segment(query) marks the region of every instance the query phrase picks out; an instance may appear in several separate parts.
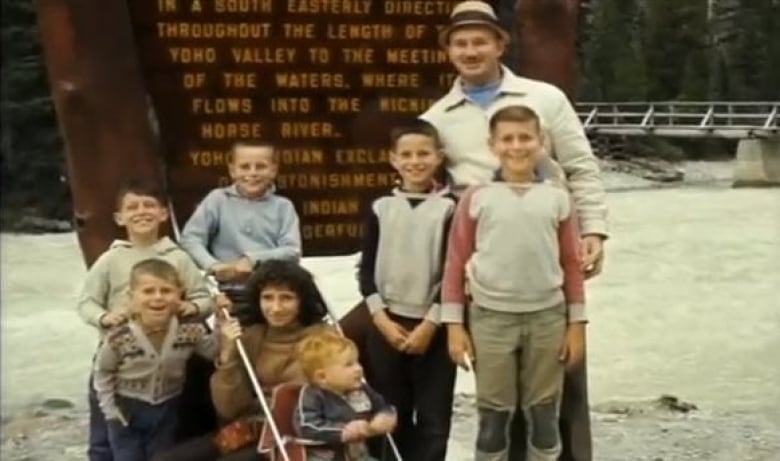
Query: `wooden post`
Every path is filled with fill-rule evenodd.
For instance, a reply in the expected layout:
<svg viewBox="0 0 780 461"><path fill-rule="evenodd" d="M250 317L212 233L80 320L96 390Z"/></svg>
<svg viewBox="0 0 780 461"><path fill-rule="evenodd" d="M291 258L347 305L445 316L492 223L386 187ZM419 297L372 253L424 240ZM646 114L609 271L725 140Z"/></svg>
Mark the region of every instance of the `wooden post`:
<svg viewBox="0 0 780 461"><path fill-rule="evenodd" d="M575 98L578 84L578 65L577 47L580 0L517 0L516 4L519 35L519 73L524 76L552 83L562 89L573 102Z"/></svg>
<svg viewBox="0 0 780 461"><path fill-rule="evenodd" d="M72 195L75 225L85 261L89 266L120 232L112 218L115 206L113 196L119 184L127 177L161 178L155 139L149 123L147 97L143 84L125 0L36 0L39 26L52 94L64 143L69 183Z"/></svg>

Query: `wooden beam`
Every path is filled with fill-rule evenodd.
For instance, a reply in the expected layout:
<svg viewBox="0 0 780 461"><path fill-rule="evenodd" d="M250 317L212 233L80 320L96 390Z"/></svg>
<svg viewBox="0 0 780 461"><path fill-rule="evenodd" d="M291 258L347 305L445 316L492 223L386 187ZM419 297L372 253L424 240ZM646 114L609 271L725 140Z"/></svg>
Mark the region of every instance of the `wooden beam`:
<svg viewBox="0 0 780 461"><path fill-rule="evenodd" d="M161 178L155 138L149 123L149 108L137 59L127 7L126 0L36 0L39 26L52 94L64 143L69 185L72 193L75 225L86 264L90 265L119 233L112 216L115 208L114 194L119 184L128 177Z"/></svg>

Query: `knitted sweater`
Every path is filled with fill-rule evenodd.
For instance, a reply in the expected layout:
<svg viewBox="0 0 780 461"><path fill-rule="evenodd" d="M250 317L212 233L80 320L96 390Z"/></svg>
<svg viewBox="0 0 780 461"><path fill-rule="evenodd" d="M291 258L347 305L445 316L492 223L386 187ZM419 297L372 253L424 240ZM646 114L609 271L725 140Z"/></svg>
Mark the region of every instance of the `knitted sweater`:
<svg viewBox="0 0 780 461"><path fill-rule="evenodd" d="M108 250L101 255L88 271L77 305L79 313L85 322L100 329L99 318L109 310L127 307L127 299L131 268L137 263L148 258L159 258L172 264L176 269L183 283L185 299L197 306L200 314L205 317L213 311L213 302L201 273L191 258L169 238L164 237L150 247L139 247L128 241L120 240L114 241Z"/></svg>
<svg viewBox="0 0 780 461"><path fill-rule="evenodd" d="M305 377L296 359L295 350L299 342L307 336L323 328L327 328L326 324L317 324L307 327L299 327L283 329L271 328L264 324L248 326L242 333L242 340L246 351L253 365L259 382L268 395L275 385L286 383L305 383ZM232 360L226 363L216 362L216 370L211 379L211 392L214 405L220 417L228 422L260 411L249 378L237 353Z"/></svg>
<svg viewBox="0 0 780 461"><path fill-rule="evenodd" d="M453 219L444 274L442 294L442 320L449 323L462 323L466 300L465 287L467 283L475 304L490 310L520 313L545 309L565 301L568 307L570 322L585 321L584 277L580 267L577 232L568 195L564 189L548 182L531 183L527 189L502 182L469 188L461 199Z"/></svg>
<svg viewBox="0 0 780 461"><path fill-rule="evenodd" d="M241 195L235 185L211 191L198 206L184 227L180 241L181 245L203 269L208 269L216 263L235 260L246 257L255 263L271 259L286 259L296 261L301 257L301 241L298 216L292 202L288 199L277 195L271 190L259 199L249 199Z"/></svg>
<svg viewBox="0 0 780 461"><path fill-rule="evenodd" d="M373 313L385 308L398 315L418 319L426 318L436 323L440 323L440 312L439 299L444 258L450 223L455 207L455 198L445 189L427 193L410 193L396 189L389 195L378 198L373 204L366 223L359 275L361 294L365 297L368 308Z"/></svg>
<svg viewBox="0 0 780 461"><path fill-rule="evenodd" d="M203 323L198 321L180 321L175 316L169 323L167 333L158 352L136 320L110 330L99 348L94 367L94 385L98 398L100 407L108 419L118 418L120 412L116 400L117 395L133 398L153 404L162 403L180 394L183 388L186 377L186 363L194 352L208 359L213 359L217 350L216 340Z"/></svg>

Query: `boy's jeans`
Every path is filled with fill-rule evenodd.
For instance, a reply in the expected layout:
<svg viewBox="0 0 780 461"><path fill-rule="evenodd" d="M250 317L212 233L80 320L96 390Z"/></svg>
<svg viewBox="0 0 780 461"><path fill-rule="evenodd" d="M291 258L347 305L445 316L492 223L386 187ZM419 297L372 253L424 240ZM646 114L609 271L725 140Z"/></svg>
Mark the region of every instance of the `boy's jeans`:
<svg viewBox="0 0 780 461"><path fill-rule="evenodd" d="M527 461L557 461L561 451L561 445L558 425L559 411L564 374L564 364L560 362L559 356L566 329L566 307L562 304L547 309L525 313L509 313L490 310L473 305L469 312L469 322L476 355L475 369L477 386L477 403L479 415L479 425L475 461L507 461L509 453L509 431L513 417L524 417L528 428ZM518 400L523 412L520 416L514 414Z"/></svg>
<svg viewBox="0 0 780 461"><path fill-rule="evenodd" d="M130 423L126 428L117 420L107 420L108 434L115 461L127 461L150 460L155 454L173 446L177 420L178 398L174 398L159 404L155 405L139 400L117 396L117 404Z"/></svg>
<svg viewBox="0 0 780 461"><path fill-rule="evenodd" d="M109 440L107 424L103 413L99 406L93 383L93 376L91 373L88 382L89 428L89 433L87 454L89 461L113 461L113 457Z"/></svg>

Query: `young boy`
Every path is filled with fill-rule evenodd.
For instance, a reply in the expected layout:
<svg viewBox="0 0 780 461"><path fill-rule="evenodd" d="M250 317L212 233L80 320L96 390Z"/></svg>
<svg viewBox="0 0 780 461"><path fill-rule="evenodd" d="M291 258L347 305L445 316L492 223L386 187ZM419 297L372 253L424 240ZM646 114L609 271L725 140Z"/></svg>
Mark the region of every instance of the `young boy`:
<svg viewBox="0 0 780 461"><path fill-rule="evenodd" d="M211 361L218 350L215 339L204 324L196 319L179 322L176 317L179 310L182 288L176 268L164 260L153 258L134 264L130 276L130 319L126 324L110 329L98 351L94 367L94 385L101 410L106 418L112 454L115 461L135 461L151 459L156 453L172 445L177 422L178 398L184 387L187 362L192 354L196 353Z"/></svg>
<svg viewBox="0 0 780 461"><path fill-rule="evenodd" d="M362 381L364 372L358 361L358 351L353 342L333 331L324 330L303 340L298 349L298 360L309 382L301 391L298 407L293 419L297 431L302 438L323 444L308 446L307 451L308 461L369 461L374 460L368 454L365 442L367 438L390 433L396 425L396 417L393 407L386 404L383 398Z"/></svg>
<svg viewBox="0 0 780 461"><path fill-rule="evenodd" d="M526 459L530 461L555 461L561 452L558 417L565 366L574 366L582 361L585 325L583 276L578 255L578 237L568 195L562 186L535 179L534 168L543 156L543 136L537 114L525 106L510 106L496 112L490 119L490 148L500 161L500 181L468 189L461 199L453 218L442 290L442 321L447 324L449 349L453 361L466 366L465 354L474 359L471 342L464 326L467 287L472 298L468 316L475 353L479 428L475 461L507 461L509 442L506 437L513 417L524 417L529 431ZM512 415L519 398L523 415Z"/></svg>
<svg viewBox="0 0 780 461"><path fill-rule="evenodd" d="M451 422L456 366L448 359L446 333L439 328L440 318L439 296L449 225L456 205L454 197L436 184L434 177L442 163L443 155L436 130L426 122L417 119L413 124L392 130L390 162L401 178L400 187L377 199L372 205L365 228L363 250L359 272L360 291L373 318L374 326L367 334L366 345L370 383L396 407L398 414L398 427L395 435L399 450L404 459L419 461L445 461Z"/></svg>
<svg viewBox="0 0 780 461"><path fill-rule="evenodd" d="M121 186L117 195L117 208L115 219L118 225L125 228L128 240L118 240L112 243L111 247L99 257L89 270L78 301L78 311L85 322L97 328L101 338L107 329L123 323L129 317L127 292L131 269L137 262L154 257L168 261L176 268L183 283L184 296L178 303L178 313L182 316L198 315L206 318L213 309L212 299L198 268L188 255L167 237L160 237L160 228L168 217L165 197L162 191L156 184L144 181L131 180ZM98 409L91 377L89 384L90 428L88 455L90 461L112 461L103 413Z"/></svg>
<svg viewBox="0 0 780 461"><path fill-rule="evenodd" d="M291 201L275 194L273 184L278 172L278 159L273 146L267 143L249 141L235 143L228 162L228 171L233 182L231 186L216 189L209 193L198 206L186 224L181 235L180 243L201 268L214 274L220 284L220 289L233 301L238 319L243 319L248 308L243 283L258 263L273 259L284 259L298 261L301 255L301 242L298 216Z"/></svg>

